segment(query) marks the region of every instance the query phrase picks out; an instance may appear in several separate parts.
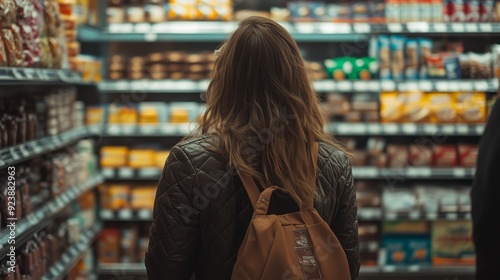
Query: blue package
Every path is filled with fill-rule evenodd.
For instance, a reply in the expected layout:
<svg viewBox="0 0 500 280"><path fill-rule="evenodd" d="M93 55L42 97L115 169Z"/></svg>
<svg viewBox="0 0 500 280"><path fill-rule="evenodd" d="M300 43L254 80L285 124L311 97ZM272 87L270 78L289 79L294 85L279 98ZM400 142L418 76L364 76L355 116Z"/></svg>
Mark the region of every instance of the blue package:
<svg viewBox="0 0 500 280"><path fill-rule="evenodd" d="M460 61L458 56L445 56L443 62L446 74L446 78L448 79L455 80L461 79L461 68Z"/></svg>
<svg viewBox="0 0 500 280"><path fill-rule="evenodd" d="M395 35L390 37L391 61L391 74L393 80L404 80L405 61L404 56L405 37L400 35Z"/></svg>
<svg viewBox="0 0 500 280"><path fill-rule="evenodd" d="M378 59L380 66L379 75L381 80L382 79L391 79L391 56L390 39L389 37L385 35L381 35L378 39Z"/></svg>
<svg viewBox="0 0 500 280"><path fill-rule="evenodd" d="M419 63L418 54L418 45L417 40L413 39L407 39L405 45L405 70L404 75L406 79L410 80L414 80L418 79L418 67Z"/></svg>
<svg viewBox="0 0 500 280"><path fill-rule="evenodd" d="M419 38L417 39L418 43L418 47L419 65L419 75L418 75L420 79L428 79L429 75L428 74L428 69L426 61L426 57L431 55L432 53L433 43L431 39L427 38Z"/></svg>

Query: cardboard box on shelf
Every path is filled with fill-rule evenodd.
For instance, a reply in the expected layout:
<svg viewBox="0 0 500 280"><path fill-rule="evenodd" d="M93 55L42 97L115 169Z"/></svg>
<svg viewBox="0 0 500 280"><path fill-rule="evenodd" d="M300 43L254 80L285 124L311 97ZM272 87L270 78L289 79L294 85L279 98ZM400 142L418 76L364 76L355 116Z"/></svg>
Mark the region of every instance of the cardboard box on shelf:
<svg viewBox="0 0 500 280"><path fill-rule="evenodd" d="M474 265L475 261L474 248L472 240L472 225L471 221L441 221L437 222L434 222L432 228L432 261L433 265L453 265L457 264L464 265Z"/></svg>
<svg viewBox="0 0 500 280"><path fill-rule="evenodd" d="M127 166L128 162L129 149L124 146L103 146L100 151L101 155L100 161L101 167L120 167Z"/></svg>

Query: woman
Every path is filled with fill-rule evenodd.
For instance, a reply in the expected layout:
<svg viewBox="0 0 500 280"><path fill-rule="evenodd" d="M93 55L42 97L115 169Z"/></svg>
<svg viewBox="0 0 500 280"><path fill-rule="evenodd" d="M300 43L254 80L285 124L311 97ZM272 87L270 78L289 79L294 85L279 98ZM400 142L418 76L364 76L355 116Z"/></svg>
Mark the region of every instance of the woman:
<svg viewBox="0 0 500 280"><path fill-rule="evenodd" d="M273 185L285 187L295 201L301 205L306 197L312 197L314 189L305 187L315 185L314 206L325 221L329 224L339 240L347 256L352 279L357 279L359 267L356 199L350 162L343 150L323 130L324 122L318 108L317 99L309 80L297 45L286 30L272 20L260 17L251 17L242 21L229 40L216 52L217 58L212 79L206 93L207 110L200 121L201 136L191 138L175 146L168 157L157 191L149 247L146 257L146 263L149 279L189 279L195 271L197 279L208 279L221 280L230 279L237 254L253 212L249 199L235 168L242 174L251 176L263 188ZM318 161L313 160L310 149L315 141L320 141ZM293 201L287 204L292 210Z"/></svg>

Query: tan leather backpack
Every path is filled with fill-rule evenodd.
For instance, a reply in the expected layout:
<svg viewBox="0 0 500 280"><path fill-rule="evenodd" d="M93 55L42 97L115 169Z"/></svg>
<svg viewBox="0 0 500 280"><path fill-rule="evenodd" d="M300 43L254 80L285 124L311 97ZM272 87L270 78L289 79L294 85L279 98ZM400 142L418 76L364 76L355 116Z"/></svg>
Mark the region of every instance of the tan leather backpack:
<svg viewBox="0 0 500 280"><path fill-rule="evenodd" d="M249 176L240 176L254 209L254 213L237 256L237 260L233 269L232 280L317 280L321 279L328 280L351 280L348 262L344 251L334 233L314 208L312 199L297 212L280 215L267 214L272 193L276 191L287 193L284 189L274 186L268 187L261 194L253 179ZM317 160L318 146L317 142L313 147L313 154Z"/></svg>

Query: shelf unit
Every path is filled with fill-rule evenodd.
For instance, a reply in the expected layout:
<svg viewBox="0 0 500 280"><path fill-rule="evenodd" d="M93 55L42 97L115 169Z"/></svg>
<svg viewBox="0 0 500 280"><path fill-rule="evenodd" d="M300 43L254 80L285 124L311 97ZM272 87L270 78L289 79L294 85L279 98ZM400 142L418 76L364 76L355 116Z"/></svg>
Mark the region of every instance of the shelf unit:
<svg viewBox="0 0 500 280"><path fill-rule="evenodd" d="M90 127L81 127L75 128L57 135L44 137L6 148L0 150L0 169L31 159L50 152L64 147L78 140L90 137L99 133L99 127L95 126Z"/></svg>
<svg viewBox="0 0 500 280"><path fill-rule="evenodd" d="M52 266L49 270L42 278L42 280L62 280L83 256L84 252L89 248L96 239L102 227L102 224L96 224L88 231L79 233L81 234L77 242L69 247L58 262Z"/></svg>
<svg viewBox="0 0 500 280"><path fill-rule="evenodd" d="M80 185L72 187L61 194L57 197L25 217L19 221L16 222L16 244L21 245L33 236L33 234L45 228L51 221L63 208L71 203L82 194L92 189L103 182L104 178L100 175L96 175L91 177L88 181ZM5 229L0 232L0 255L4 256L8 251L10 245L8 244L9 236L9 229Z"/></svg>
<svg viewBox="0 0 500 280"><path fill-rule="evenodd" d="M384 123L340 123L331 123L326 126L326 130L336 136L364 136L368 135L389 136L420 136L425 135L430 136L434 135L447 136L479 136L483 134L485 124L420 124L408 123L404 124ZM108 125L100 130L105 137L182 137L192 132L196 126L195 124L179 124L165 123L157 125Z"/></svg>
<svg viewBox="0 0 500 280"><path fill-rule="evenodd" d="M290 32L296 41L301 42L315 41L320 42L354 42L367 40L367 35L372 34L392 33L393 34L410 33L432 35L432 34L463 35L494 34L500 32L500 24L496 23L434 23L420 22L398 23L351 23L313 22L299 22L295 23L285 22L279 23ZM197 22L186 22L144 23L114 23L102 30L87 26L79 27L79 40L85 42L144 42L168 41L187 42L219 42L225 40L231 32L237 28L236 22Z"/></svg>
<svg viewBox="0 0 500 280"><path fill-rule="evenodd" d="M421 80L408 81L376 80L336 81L332 80L321 80L313 81L313 86L318 93L327 92L358 92L403 91L417 90L429 92L432 91L447 92L470 91L497 91L499 87L498 80L493 79L491 80ZM191 93L198 94L206 90L210 81L206 80L197 81L184 79L178 80L147 80L107 80L100 83L98 86L100 93L124 93L137 91L143 93Z"/></svg>
<svg viewBox="0 0 500 280"><path fill-rule="evenodd" d="M24 68L12 68L0 67L0 85L4 86L9 85L17 85L21 84L26 85L93 85L93 83L83 81L81 74L77 72L61 69Z"/></svg>

